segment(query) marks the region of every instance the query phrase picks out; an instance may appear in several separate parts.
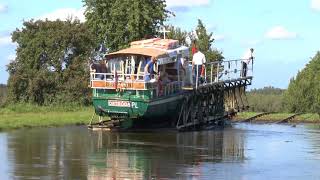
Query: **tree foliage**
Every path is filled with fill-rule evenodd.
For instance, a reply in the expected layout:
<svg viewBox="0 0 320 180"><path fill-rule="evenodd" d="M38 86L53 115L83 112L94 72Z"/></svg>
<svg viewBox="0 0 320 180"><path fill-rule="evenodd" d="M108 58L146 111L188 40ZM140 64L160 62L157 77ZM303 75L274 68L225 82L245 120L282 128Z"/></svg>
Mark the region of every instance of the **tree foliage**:
<svg viewBox="0 0 320 180"><path fill-rule="evenodd" d="M92 31L97 35L99 43L104 42L107 47L112 51L120 49L127 46L132 41L141 39L148 35L155 35L156 32L166 19L169 12L165 9L166 7L165 0L112 0L114 1L106 0L83 0L86 9L85 14L87 23Z"/></svg>
<svg viewBox="0 0 320 180"><path fill-rule="evenodd" d="M7 93L7 86L3 84L0 84L0 107L4 105L6 101Z"/></svg>
<svg viewBox="0 0 320 180"><path fill-rule="evenodd" d="M208 62L213 61L220 61L224 59L223 55L222 57L222 52L220 52L217 50L213 48L213 41L214 43L213 33L208 33L206 28L202 21L199 18L198 20L198 24L196 28L196 38L195 36L191 36L192 41L193 40L196 40L196 44L199 50L204 53Z"/></svg>
<svg viewBox="0 0 320 180"><path fill-rule="evenodd" d="M87 64L88 57L94 43L94 38L89 31L86 25L76 20L60 21L35 21L31 20L23 23L23 28L17 29L12 34L12 40L18 44L16 52L17 58L8 65L8 71L10 76L8 82L8 100L11 102L26 102L35 103L41 105L56 103L88 103L89 99L88 79L89 75Z"/></svg>
<svg viewBox="0 0 320 180"><path fill-rule="evenodd" d="M285 110L283 102L283 95L285 91L285 90L277 88L271 87L265 87L261 89L253 89L247 93L248 103L249 101L250 109L248 110L255 112L282 112Z"/></svg>
<svg viewBox="0 0 320 180"><path fill-rule="evenodd" d="M170 25L165 28L170 32L168 34L167 32L167 37L171 39L175 39L179 41L181 45L189 46L188 45L186 41L187 38L191 40L192 42L195 41L198 49L205 54L208 63L209 62L216 61L220 61L224 59L222 52L220 52L213 47L214 41L213 37L213 33L208 33L206 28L205 26L200 19L198 19L198 23L196 27L195 33L193 32L188 32L181 29L181 28Z"/></svg>
<svg viewBox="0 0 320 180"><path fill-rule="evenodd" d="M90 100L88 84L89 78L88 66L87 62L94 48L102 42L112 51L128 46L131 41L142 39L149 35L156 35L160 27L171 12L166 10L166 5L164 0L116 0L112 1L106 0L83 0L86 9L85 14L87 21L81 24L78 20L57 21L39 20L35 21L33 20L24 22L22 29L16 29L12 34L12 40L18 44L16 52L17 58L9 64L7 69L10 76L8 82L8 98L9 103L22 102L34 103L40 105L68 103L87 104ZM196 30L198 46L206 56L208 60L223 60L222 54L213 48L213 42L212 33L208 33L200 19ZM170 32L167 37L176 39L180 41L182 45L186 45L186 37L191 34L176 27L169 26Z"/></svg>
<svg viewBox="0 0 320 180"><path fill-rule="evenodd" d="M179 41L180 45L188 46L187 45L187 44L186 40L189 35L190 34L186 31L183 31L181 28L172 26L173 25L170 25L165 28L170 32L167 33L167 37L170 39L174 39Z"/></svg>
<svg viewBox="0 0 320 180"><path fill-rule="evenodd" d="M289 84L288 89L285 94L285 104L289 112L293 112L312 113L316 113L320 114L320 52L318 52L306 66L302 71L297 74L296 78L291 79Z"/></svg>

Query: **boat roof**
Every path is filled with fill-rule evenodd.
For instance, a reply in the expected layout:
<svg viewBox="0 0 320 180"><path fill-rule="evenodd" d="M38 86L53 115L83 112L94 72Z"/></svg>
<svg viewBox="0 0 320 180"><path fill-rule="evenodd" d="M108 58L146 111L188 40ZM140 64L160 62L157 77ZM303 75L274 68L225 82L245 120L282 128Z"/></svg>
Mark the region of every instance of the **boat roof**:
<svg viewBox="0 0 320 180"><path fill-rule="evenodd" d="M106 55L106 58L111 58L126 55L140 55L153 57L157 58L167 56L167 51L162 49L155 48L149 47L145 47L137 48L129 47L131 48L124 49L116 52L110 53Z"/></svg>
<svg viewBox="0 0 320 180"><path fill-rule="evenodd" d="M181 54L184 57L189 56L189 48L185 46L179 46L178 41L176 40L170 39L166 39L155 38L151 39L148 39L139 41L135 41L130 43L130 48L123 49L116 52L110 53L106 55L106 58L109 59L122 56L135 55L139 55L152 57L156 58L159 64L165 64L175 62L175 58L173 58L177 56L177 54Z"/></svg>

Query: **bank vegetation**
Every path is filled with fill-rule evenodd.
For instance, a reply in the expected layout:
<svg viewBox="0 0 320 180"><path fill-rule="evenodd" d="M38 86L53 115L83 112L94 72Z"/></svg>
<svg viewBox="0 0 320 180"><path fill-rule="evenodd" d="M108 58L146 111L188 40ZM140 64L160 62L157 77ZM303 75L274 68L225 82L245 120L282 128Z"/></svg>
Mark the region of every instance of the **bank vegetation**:
<svg viewBox="0 0 320 180"><path fill-rule="evenodd" d="M71 18L65 21L58 20L52 21L47 19L43 20L30 20L24 21L21 27L12 32L12 42L17 44L16 57L7 66L9 77L7 85L0 85L0 128L4 129L28 126L47 126L62 124L76 124L88 123L93 112L91 97L91 90L89 86L89 64L93 61L99 61L103 60L105 53L111 52L128 47L131 41L162 36L160 31L164 23L175 14L168 10L165 1L161 0L150 1L146 0L116 0L112 1L106 0L83 0L86 22ZM186 42L188 38L192 41L197 38L197 47L206 55L208 60L223 60L222 53L213 48L214 37L213 33L208 32L200 19L195 31L187 32L178 27L167 24L166 28L170 30L166 37L180 40L183 45L191 45Z"/></svg>

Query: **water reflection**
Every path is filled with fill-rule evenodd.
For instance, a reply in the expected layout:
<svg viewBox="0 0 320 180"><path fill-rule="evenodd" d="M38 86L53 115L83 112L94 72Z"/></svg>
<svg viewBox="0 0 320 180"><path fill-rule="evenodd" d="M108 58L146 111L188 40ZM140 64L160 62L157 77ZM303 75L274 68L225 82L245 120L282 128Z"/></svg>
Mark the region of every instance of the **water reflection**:
<svg viewBox="0 0 320 180"><path fill-rule="evenodd" d="M116 179L128 178L129 179L176 178L194 178L202 176L201 167L204 162L240 161L244 161L244 136L237 134L231 134L226 131L204 131L202 132L191 132L185 133L167 132L163 133L159 132L143 133L123 133L119 134L100 132L93 132L95 148L89 158L89 179L109 178Z"/></svg>
<svg viewBox="0 0 320 180"><path fill-rule="evenodd" d="M263 125L239 124L223 130L179 133L172 131L163 131L130 133L92 132L83 127L48 128L38 129L20 130L0 134L0 169L1 179L214 179L252 179L316 179L320 177L320 162L320 129L302 126L293 127L282 125Z"/></svg>
<svg viewBox="0 0 320 180"><path fill-rule="evenodd" d="M61 179L67 177L79 178L87 176L87 163L88 145L90 145L90 138L84 129L77 128L52 128L48 129L20 130L8 134L8 156L13 165L12 174L13 178L30 179L48 179L48 177L55 177L55 179Z"/></svg>
<svg viewBox="0 0 320 180"><path fill-rule="evenodd" d="M83 127L50 128L21 130L0 134L0 169L1 179L214 179L268 179L315 179L320 178L320 145L320 128L300 126L294 127L282 125L263 125L239 124L223 130L179 133L172 131L162 131L135 133L116 133L96 131L92 132Z"/></svg>
<svg viewBox="0 0 320 180"><path fill-rule="evenodd" d="M88 179L121 179L125 178L130 179L175 178L179 177L184 178L203 177L202 168L204 163L235 162L240 162L244 161L244 138L243 133L238 133L234 130L193 132L181 133L167 131L163 132L123 133L115 133L98 131L94 132L89 131L84 127L68 127L66 128L51 128L20 130L11 132L5 135L6 144L0 144L7 146L8 161L0 163L5 167L10 167L7 173L13 179Z"/></svg>

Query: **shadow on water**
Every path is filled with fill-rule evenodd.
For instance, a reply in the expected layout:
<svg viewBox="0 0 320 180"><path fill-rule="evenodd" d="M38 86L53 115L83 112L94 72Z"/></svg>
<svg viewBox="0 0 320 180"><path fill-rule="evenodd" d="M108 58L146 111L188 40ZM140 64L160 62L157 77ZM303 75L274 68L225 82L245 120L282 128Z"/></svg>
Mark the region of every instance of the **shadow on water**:
<svg viewBox="0 0 320 180"><path fill-rule="evenodd" d="M9 163L12 167L11 173L14 178L20 178L27 179L40 178L40 179L52 177L60 179L63 178L88 178L86 179L112 178L119 179L124 178L135 179L168 178L175 178L180 177L184 178L201 177L202 163L237 162L242 162L244 159L244 138L243 134L235 132L231 133L226 130L190 132L179 133L170 131L166 132L121 133L97 131L92 132L82 127L68 127L66 128L51 128L24 130L15 131L8 134L8 147Z"/></svg>

